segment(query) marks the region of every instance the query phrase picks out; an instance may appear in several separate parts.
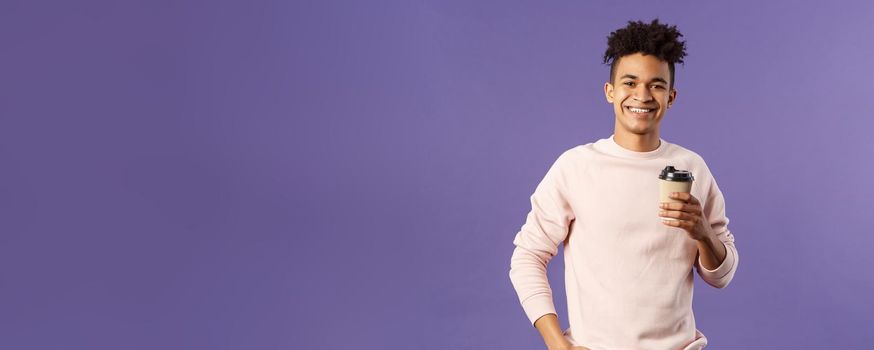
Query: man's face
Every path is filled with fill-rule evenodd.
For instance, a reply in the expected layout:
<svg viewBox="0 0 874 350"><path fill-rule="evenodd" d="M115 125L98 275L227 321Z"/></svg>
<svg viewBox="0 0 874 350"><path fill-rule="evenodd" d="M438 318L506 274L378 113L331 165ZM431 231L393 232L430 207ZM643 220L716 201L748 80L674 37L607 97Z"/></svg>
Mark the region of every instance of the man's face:
<svg viewBox="0 0 874 350"><path fill-rule="evenodd" d="M670 70L667 62L660 60L654 56L637 53L620 57L615 70L614 83L605 83L605 94L608 102L613 104L616 118L616 132L641 135L652 134L658 135L659 124L669 106L673 103L676 96L676 90L670 89Z"/></svg>

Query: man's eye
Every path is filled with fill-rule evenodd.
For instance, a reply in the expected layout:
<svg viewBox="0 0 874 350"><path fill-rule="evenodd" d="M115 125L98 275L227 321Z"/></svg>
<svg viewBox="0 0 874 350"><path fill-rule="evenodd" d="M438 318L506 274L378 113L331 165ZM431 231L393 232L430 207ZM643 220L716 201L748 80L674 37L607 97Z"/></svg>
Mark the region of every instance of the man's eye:
<svg viewBox="0 0 874 350"><path fill-rule="evenodd" d="M636 83L632 82L628 81L630 82L625 82L624 85L630 86L634 86L635 84Z"/></svg>
<svg viewBox="0 0 874 350"><path fill-rule="evenodd" d="M653 85L652 88L659 89L664 89L664 87L660 85Z"/></svg>

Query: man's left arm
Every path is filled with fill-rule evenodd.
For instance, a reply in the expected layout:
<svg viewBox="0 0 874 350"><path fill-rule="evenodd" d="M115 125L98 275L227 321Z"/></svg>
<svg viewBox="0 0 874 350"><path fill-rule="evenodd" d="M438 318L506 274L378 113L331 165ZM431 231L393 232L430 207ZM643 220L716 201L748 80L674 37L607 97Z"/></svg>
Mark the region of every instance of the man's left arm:
<svg viewBox="0 0 874 350"><path fill-rule="evenodd" d="M725 215L725 205L723 196L715 181L710 177L710 187L704 204L689 193L677 193L671 196L683 203L662 203L660 216L679 219L675 221L670 220L662 221L667 225L683 229L692 239L696 240L698 248L698 256L695 262L695 267L704 281L717 288L724 288L729 284L733 277L738 265L738 254L734 242L734 235L727 229L728 219Z"/></svg>

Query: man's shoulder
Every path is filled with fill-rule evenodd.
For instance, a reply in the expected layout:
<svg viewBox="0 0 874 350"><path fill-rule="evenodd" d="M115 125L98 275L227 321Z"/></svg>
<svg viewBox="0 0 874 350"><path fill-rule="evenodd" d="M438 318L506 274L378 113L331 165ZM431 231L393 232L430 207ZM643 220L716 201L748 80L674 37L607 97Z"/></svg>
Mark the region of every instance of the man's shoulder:
<svg viewBox="0 0 874 350"><path fill-rule="evenodd" d="M671 143L671 153L670 158L678 160L678 163L685 164L685 166L695 174L696 180L704 180L713 177L712 172L703 157L698 153L690 149L677 144Z"/></svg>
<svg viewBox="0 0 874 350"><path fill-rule="evenodd" d="M574 163L578 163L583 161L587 158L592 157L595 153L593 146L594 143L589 143L585 144L579 144L569 148L565 149L558 157L557 162Z"/></svg>
<svg viewBox="0 0 874 350"><path fill-rule="evenodd" d="M671 143L671 157L683 159L688 161L693 164L698 163L706 166L706 162L702 156L696 152L690 149L675 143Z"/></svg>

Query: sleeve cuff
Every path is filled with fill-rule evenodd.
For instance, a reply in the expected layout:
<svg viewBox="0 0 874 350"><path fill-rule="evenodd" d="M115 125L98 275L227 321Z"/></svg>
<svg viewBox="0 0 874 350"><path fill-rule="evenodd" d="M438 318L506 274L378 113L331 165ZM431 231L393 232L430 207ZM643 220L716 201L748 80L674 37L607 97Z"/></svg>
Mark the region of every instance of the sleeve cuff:
<svg viewBox="0 0 874 350"><path fill-rule="evenodd" d="M716 269L712 270L705 268L701 261L701 257L698 255L698 263L699 273L704 280L709 282L714 285L723 285L728 283L721 283L721 281L728 278L733 269L736 262L736 251L726 244L725 243L726 253L725 259Z"/></svg>
<svg viewBox="0 0 874 350"><path fill-rule="evenodd" d="M550 313L557 314L553 302L552 296L548 294L539 294L528 298L521 304L532 325L541 317Z"/></svg>

